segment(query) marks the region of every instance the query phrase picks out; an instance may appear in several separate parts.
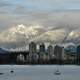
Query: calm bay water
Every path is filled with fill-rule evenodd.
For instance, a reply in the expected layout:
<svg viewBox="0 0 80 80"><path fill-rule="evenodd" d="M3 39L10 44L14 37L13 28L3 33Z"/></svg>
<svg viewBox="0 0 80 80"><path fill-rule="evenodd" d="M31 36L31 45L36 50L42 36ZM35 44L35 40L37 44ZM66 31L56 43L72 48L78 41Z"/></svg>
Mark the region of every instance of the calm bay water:
<svg viewBox="0 0 80 80"><path fill-rule="evenodd" d="M61 65L63 66L58 66L59 69L61 73L61 75L54 75L55 70L56 72L57 66L55 65L35 65L37 66L33 65L34 66L28 65L11 65L13 66L9 65L0 65L0 72L3 72L5 74L1 75L0 76L0 80L80 80L80 66L72 65L63 65L65 66ZM13 72L11 75L10 70L14 70L14 74Z"/></svg>

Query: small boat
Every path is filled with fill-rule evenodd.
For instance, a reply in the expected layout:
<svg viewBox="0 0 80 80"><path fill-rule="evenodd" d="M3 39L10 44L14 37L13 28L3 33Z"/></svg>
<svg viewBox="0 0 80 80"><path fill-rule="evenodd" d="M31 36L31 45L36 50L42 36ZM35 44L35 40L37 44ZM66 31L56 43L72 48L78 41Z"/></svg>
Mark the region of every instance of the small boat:
<svg viewBox="0 0 80 80"><path fill-rule="evenodd" d="M12 71L11 69L10 73L14 73L13 69Z"/></svg>
<svg viewBox="0 0 80 80"><path fill-rule="evenodd" d="M60 75L61 74L59 70L58 70L53 74L58 75Z"/></svg>
<svg viewBox="0 0 80 80"><path fill-rule="evenodd" d="M10 73L14 73L13 65L12 63Z"/></svg>
<svg viewBox="0 0 80 80"><path fill-rule="evenodd" d="M3 75L5 73L0 73L0 75Z"/></svg>

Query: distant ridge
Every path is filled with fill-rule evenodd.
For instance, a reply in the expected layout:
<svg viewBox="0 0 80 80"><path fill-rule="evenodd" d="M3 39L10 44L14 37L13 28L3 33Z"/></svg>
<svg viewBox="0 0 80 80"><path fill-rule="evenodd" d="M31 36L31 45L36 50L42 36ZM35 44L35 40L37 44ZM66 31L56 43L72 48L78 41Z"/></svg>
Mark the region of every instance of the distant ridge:
<svg viewBox="0 0 80 80"><path fill-rule="evenodd" d="M54 44L57 43L61 43L64 39L66 35L67 31L65 28L55 28L51 27L46 29L45 27L39 25L31 26L26 26L22 24L20 24L20 25L12 27L7 30L4 31L0 33L0 45L7 48L16 48L25 46L31 42L32 41L39 43L42 42L46 42L44 43L50 42ZM77 30L72 30L68 33L67 38L65 42L66 43L73 42L71 43L76 43L76 44L80 43L80 34L79 30L75 29Z"/></svg>
<svg viewBox="0 0 80 80"><path fill-rule="evenodd" d="M0 54L7 54L8 52L8 51L2 48L0 48Z"/></svg>

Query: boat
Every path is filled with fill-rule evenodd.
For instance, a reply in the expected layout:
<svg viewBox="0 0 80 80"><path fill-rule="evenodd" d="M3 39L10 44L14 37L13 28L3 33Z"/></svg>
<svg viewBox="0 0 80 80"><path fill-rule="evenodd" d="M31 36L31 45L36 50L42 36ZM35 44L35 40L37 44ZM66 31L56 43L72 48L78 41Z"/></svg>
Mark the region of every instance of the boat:
<svg viewBox="0 0 80 80"><path fill-rule="evenodd" d="M0 75L3 75L5 73L0 73Z"/></svg>
<svg viewBox="0 0 80 80"><path fill-rule="evenodd" d="M14 73L14 70L13 65L12 63L10 73Z"/></svg>
<svg viewBox="0 0 80 80"><path fill-rule="evenodd" d="M10 73L14 73L13 69L12 71L11 69Z"/></svg>
<svg viewBox="0 0 80 80"><path fill-rule="evenodd" d="M58 68L54 73L56 75L60 75L61 73Z"/></svg>

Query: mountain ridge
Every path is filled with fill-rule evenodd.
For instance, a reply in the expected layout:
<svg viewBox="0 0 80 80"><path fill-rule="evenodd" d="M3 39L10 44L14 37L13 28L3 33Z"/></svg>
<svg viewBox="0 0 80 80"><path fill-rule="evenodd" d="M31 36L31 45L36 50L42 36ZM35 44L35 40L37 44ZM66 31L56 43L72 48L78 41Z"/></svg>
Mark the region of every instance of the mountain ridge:
<svg viewBox="0 0 80 80"><path fill-rule="evenodd" d="M65 42L69 41L67 42L74 42L72 43L77 42L79 42L80 38L79 39L80 35L80 32L76 30L72 30L72 31L67 34L69 35L66 35L67 33L66 29L62 28L55 28L51 27L53 28L49 27L51 28L46 28L42 26L37 25L35 26L26 26L22 24L20 24L20 25L12 27L11 28L0 33L0 45L3 45L4 43L4 47L6 45L14 45L14 47L17 46L15 47L22 46L26 45L32 41L39 43L42 42L52 42L53 44L56 43L63 43L63 41L65 38L66 37L67 37L65 41Z"/></svg>

